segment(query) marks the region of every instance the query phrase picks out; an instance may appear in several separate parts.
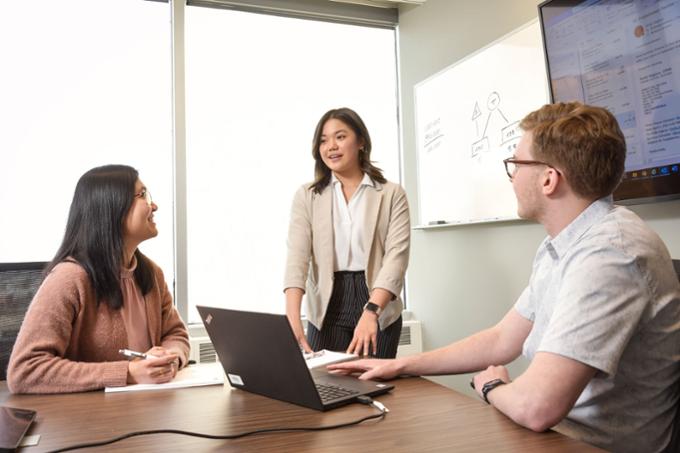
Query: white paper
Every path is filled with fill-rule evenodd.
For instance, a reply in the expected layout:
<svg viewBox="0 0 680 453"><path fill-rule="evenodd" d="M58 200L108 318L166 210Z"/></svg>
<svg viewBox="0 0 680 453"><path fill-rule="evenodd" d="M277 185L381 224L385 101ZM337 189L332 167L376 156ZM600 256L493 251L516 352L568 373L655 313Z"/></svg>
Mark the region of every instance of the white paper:
<svg viewBox="0 0 680 453"><path fill-rule="evenodd" d="M325 366L334 363L357 359L357 354L351 354L340 352L325 350L314 352L309 354L305 353L303 354L305 358L308 368L311 369Z"/></svg>
<svg viewBox="0 0 680 453"><path fill-rule="evenodd" d="M168 383L158 384L137 384L119 387L106 387L104 392L126 392L131 391L154 390L170 389L211 385L223 385L224 381L223 370L220 363L216 362L217 363L190 365L179 371L174 379Z"/></svg>
<svg viewBox="0 0 680 453"><path fill-rule="evenodd" d="M27 447L34 446L38 445L41 437L40 433L36 435L30 435L24 436L18 446L21 447Z"/></svg>

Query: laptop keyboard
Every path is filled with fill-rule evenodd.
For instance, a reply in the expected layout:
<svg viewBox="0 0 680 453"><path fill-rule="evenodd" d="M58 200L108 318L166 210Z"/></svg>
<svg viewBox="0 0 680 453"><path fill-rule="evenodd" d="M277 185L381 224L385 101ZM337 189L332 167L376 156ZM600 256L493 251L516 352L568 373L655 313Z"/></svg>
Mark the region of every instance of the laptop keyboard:
<svg viewBox="0 0 680 453"><path fill-rule="evenodd" d="M360 392L348 389L335 385L316 383L316 387L319 394L323 402L327 402L338 398L355 395L359 395Z"/></svg>

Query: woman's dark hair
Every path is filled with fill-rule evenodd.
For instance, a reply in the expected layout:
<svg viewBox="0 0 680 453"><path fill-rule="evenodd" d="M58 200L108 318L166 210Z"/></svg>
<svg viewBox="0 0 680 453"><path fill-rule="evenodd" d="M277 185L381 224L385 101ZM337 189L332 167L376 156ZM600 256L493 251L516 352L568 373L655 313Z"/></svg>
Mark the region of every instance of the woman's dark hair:
<svg viewBox="0 0 680 453"><path fill-rule="evenodd" d="M118 309L123 305L120 277L124 257L123 226L135 196L135 186L138 179L138 172L134 168L123 165L107 165L89 170L78 181L70 208L66 229L62 243L54 258L46 268L46 275L60 262L74 260L84 268L94 289L97 303L104 302L111 308ZM140 251L136 250L137 265L133 275L144 296L153 288L154 275L150 262Z"/></svg>
<svg viewBox="0 0 680 453"><path fill-rule="evenodd" d="M370 159L371 145L371 141L369 133L363 121L358 114L349 108L344 107L330 110L323 115L317 124L314 135L313 142L312 154L315 161L315 181L310 187L315 193L319 193L330 183L331 177L331 171L323 161L320 152L321 138L324 125L331 119L336 119L344 123L352 129L357 136L358 140L363 142L363 148L359 153L359 162L361 170L369 176L372 180L384 184L388 180L382 175L382 170L374 165Z"/></svg>

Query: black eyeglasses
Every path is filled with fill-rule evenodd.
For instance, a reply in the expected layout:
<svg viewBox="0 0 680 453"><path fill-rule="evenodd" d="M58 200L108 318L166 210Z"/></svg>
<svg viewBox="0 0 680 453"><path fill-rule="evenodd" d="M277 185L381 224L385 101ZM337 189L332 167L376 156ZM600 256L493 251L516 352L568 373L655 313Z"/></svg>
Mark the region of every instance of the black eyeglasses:
<svg viewBox="0 0 680 453"><path fill-rule="evenodd" d="M533 160L523 160L512 158L508 158L503 160L506 172L509 178L512 179L517 170L518 165L545 165L549 167L554 169L558 174L561 174L560 171L550 164L545 162Z"/></svg>
<svg viewBox="0 0 680 453"><path fill-rule="evenodd" d="M150 193L147 189L143 189L141 192L134 194L135 198L141 198L145 199L145 200L150 207L153 203L152 198Z"/></svg>

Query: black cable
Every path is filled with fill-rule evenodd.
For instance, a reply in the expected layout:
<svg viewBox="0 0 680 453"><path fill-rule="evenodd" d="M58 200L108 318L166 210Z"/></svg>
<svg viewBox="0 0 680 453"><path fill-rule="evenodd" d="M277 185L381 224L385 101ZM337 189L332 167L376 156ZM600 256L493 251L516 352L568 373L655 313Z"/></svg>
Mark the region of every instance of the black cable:
<svg viewBox="0 0 680 453"><path fill-rule="evenodd" d="M383 419L388 411L375 405L373 400L368 397L362 396L357 399L359 403L370 405L381 411L379 414L370 415L354 421L318 427L286 427L262 429L234 434L228 435L214 435L181 430L173 429L163 429L139 431L132 432L107 440L89 443L77 444L48 452L51 453L58 453L80 449L96 447L107 445L129 438L145 435L156 434L177 434L210 439L218 439L226 440L235 439L257 434L267 434L281 432L319 431L342 428L360 424L361 423L373 419Z"/></svg>

